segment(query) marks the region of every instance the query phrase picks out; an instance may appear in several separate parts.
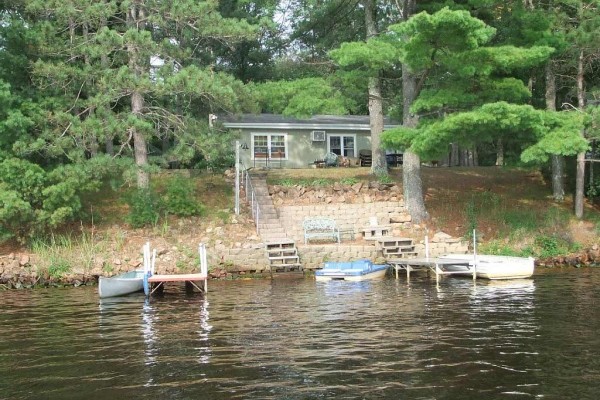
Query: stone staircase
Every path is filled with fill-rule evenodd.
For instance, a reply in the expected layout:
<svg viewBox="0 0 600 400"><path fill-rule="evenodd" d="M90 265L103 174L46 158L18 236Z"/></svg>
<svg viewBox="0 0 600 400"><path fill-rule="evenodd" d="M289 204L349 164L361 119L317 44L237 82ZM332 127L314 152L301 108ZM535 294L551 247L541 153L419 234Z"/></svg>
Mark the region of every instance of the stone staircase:
<svg viewBox="0 0 600 400"><path fill-rule="evenodd" d="M415 246L412 239L408 238L390 237L383 237L377 239L377 246L382 252L384 258L389 259L394 259L409 258L414 257L419 253L415 251Z"/></svg>
<svg viewBox="0 0 600 400"><path fill-rule="evenodd" d="M258 204L259 209L257 226L260 237L264 241L267 255L271 269L271 274L286 273L302 273L303 271L294 241L288 238L286 233L282 225L269 193L266 178L266 172L258 171L250 173L251 182L255 195L255 200Z"/></svg>

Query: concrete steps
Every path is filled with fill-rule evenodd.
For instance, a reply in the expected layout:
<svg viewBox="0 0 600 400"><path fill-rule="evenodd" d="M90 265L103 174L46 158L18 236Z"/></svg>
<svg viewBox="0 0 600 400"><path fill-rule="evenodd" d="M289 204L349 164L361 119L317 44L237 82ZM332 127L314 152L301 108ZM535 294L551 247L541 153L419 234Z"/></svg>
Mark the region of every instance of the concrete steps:
<svg viewBox="0 0 600 400"><path fill-rule="evenodd" d="M376 243L378 248L382 251L384 258L389 259L407 258L416 257L418 253L415 250L415 246L412 239L408 238L388 237L383 238L378 238Z"/></svg>
<svg viewBox="0 0 600 400"><path fill-rule="evenodd" d="M258 231L261 238L265 243L266 255L269 261L271 276L296 275L303 275L303 270L294 241L288 238L284 228L281 223L276 209L269 194L266 179L266 174L258 173L251 173L250 177L254 191L254 197L260 210L258 220Z"/></svg>
<svg viewBox="0 0 600 400"><path fill-rule="evenodd" d="M273 276L281 273L290 274L290 273L303 274L303 269L299 260L299 256L294 242L286 239L276 241L272 241L265 244L268 259L270 264L271 274Z"/></svg>

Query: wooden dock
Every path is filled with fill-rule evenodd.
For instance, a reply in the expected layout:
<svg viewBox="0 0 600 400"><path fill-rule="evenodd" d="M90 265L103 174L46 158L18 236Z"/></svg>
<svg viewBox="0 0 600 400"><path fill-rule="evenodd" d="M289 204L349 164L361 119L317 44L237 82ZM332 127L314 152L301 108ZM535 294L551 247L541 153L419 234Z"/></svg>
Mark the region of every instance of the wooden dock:
<svg viewBox="0 0 600 400"><path fill-rule="evenodd" d="M436 276L436 281L439 282L439 277L442 275L454 275L459 274L472 273L474 280L476 277L476 269L471 260L444 258L401 258L397 259L388 259L387 263L393 267L397 278L399 277L399 270L405 270L407 274L407 279L410 279L410 272L415 271L424 270L433 272Z"/></svg>
<svg viewBox="0 0 600 400"><path fill-rule="evenodd" d="M206 292L207 274L198 273L196 274L185 274L163 275L151 275L147 280L151 287L149 293L149 295L163 289L163 285L168 282L185 282L187 291L195 289L202 292ZM201 284L202 281L205 284Z"/></svg>
<svg viewBox="0 0 600 400"><path fill-rule="evenodd" d="M144 290L147 297L158 291L162 291L166 282L185 282L187 292L190 292L196 289L206 294L207 290L208 270L206 252L206 248L203 243L199 245L200 267L200 273L184 274L154 274L154 270L156 257L156 250L150 251L150 246L148 242L144 247Z"/></svg>

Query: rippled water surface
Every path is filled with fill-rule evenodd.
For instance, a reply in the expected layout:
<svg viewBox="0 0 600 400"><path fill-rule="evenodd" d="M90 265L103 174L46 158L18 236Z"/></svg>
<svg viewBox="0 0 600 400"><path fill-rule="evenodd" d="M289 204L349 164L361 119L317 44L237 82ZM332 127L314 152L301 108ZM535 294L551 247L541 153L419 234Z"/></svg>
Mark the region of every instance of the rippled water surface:
<svg viewBox="0 0 600 400"><path fill-rule="evenodd" d="M315 283L313 279L210 282L208 296L187 296L176 288L168 290L164 297L147 300L141 295L98 301L96 287L0 292L0 399L124 399L128 398L169 399L481 399L505 398L598 399L600 391L600 270L571 270L541 273L530 280L483 282L451 278L443 279L438 287L428 277L411 277L411 281L390 279L379 282L345 282Z"/></svg>

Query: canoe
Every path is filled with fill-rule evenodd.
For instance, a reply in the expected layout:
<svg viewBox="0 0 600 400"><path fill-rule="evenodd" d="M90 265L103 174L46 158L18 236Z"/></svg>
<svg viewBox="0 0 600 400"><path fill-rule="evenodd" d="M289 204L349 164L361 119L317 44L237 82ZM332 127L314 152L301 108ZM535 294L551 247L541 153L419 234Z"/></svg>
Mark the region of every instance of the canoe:
<svg viewBox="0 0 600 400"><path fill-rule="evenodd" d="M315 272L315 277L317 281L345 280L350 281L359 281L373 279L382 279L385 277L388 267L387 265L377 265L368 260L357 260L359 261L345 262L326 262L323 268Z"/></svg>
<svg viewBox="0 0 600 400"><path fill-rule="evenodd" d="M446 269L460 275L472 276L474 266L476 269L476 274L477 278L490 279L518 279L531 277L534 272L534 258L530 257L497 256L493 255L478 255L475 257L471 254L448 254L439 258L446 258L469 261L469 267L461 266L447 266Z"/></svg>
<svg viewBox="0 0 600 400"><path fill-rule="evenodd" d="M136 270L120 274L113 277L99 277L98 293L100 298L120 296L144 290L143 289L143 284L144 270Z"/></svg>

